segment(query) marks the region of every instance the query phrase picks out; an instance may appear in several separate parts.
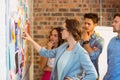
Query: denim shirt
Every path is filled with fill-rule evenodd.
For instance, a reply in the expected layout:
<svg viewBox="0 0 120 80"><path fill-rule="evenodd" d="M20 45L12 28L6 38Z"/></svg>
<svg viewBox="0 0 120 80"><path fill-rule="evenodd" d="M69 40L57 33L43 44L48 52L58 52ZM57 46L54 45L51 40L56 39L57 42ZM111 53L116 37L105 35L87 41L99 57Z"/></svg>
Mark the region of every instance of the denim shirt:
<svg viewBox="0 0 120 80"><path fill-rule="evenodd" d="M91 55L89 55L91 60L95 67L98 74L99 75L98 62L99 55L102 53L103 48L104 40L99 34L99 33L94 32L94 33L91 37L89 41L91 48L92 48L96 48L96 50L93 49L93 52L89 54ZM80 44L83 45L82 41Z"/></svg>
<svg viewBox="0 0 120 80"><path fill-rule="evenodd" d="M110 41L107 48L107 61L108 67L107 72L103 80L120 80L120 38L116 37L113 37Z"/></svg>

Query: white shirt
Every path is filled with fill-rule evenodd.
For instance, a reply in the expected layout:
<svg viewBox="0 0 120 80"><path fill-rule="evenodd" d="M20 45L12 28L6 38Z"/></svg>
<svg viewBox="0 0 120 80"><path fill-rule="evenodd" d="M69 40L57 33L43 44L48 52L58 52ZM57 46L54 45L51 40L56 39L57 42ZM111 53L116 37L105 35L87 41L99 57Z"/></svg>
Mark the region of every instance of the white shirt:
<svg viewBox="0 0 120 80"><path fill-rule="evenodd" d="M55 58L48 58L48 60L47 65L52 68L53 68L54 64L54 62Z"/></svg>

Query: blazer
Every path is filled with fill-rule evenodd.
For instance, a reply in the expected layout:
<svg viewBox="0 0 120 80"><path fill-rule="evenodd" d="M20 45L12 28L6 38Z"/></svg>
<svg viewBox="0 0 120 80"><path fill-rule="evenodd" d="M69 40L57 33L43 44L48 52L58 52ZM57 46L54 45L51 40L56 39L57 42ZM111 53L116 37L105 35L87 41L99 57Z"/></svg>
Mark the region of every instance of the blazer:
<svg viewBox="0 0 120 80"><path fill-rule="evenodd" d="M90 58L86 50L82 47L81 46L78 41L74 48L70 54L72 54L72 55L69 61L65 67L62 75L61 80L64 80L65 77L70 77L74 80L76 79L78 75L82 73L84 71L85 71L85 75L83 79L81 80L96 80L98 76L94 66L90 59ZM61 56L64 52L66 49L67 51L68 44L67 42L63 44L57 48L56 49L48 50L47 49L43 47L40 51L39 53L41 56L55 58L55 62L52 72L51 76L51 80L58 80L58 77L59 73L57 71L57 63Z"/></svg>

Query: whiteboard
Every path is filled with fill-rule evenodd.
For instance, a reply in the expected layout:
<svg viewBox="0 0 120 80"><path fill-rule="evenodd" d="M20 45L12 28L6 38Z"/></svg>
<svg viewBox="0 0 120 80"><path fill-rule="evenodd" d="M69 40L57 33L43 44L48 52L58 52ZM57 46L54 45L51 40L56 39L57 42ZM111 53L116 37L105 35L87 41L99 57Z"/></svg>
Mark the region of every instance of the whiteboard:
<svg viewBox="0 0 120 80"><path fill-rule="evenodd" d="M100 80L103 80L104 75L106 74L107 68L107 46L110 40L113 36L118 35L115 33L113 33L113 28L109 26L97 26L95 29L96 32L100 33L100 34L104 39L105 40L103 50L99 58L99 64L98 62L99 66Z"/></svg>

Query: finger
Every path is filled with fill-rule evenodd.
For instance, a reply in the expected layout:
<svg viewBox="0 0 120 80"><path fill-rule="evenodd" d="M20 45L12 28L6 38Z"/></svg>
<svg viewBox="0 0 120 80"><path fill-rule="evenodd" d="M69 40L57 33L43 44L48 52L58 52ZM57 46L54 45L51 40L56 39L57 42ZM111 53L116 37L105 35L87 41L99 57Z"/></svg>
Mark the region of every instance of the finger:
<svg viewBox="0 0 120 80"><path fill-rule="evenodd" d="M29 35L24 27L21 27L22 32L26 34L27 35Z"/></svg>
<svg viewBox="0 0 120 80"><path fill-rule="evenodd" d="M84 35L88 35L87 32L88 31L84 31L83 33Z"/></svg>
<svg viewBox="0 0 120 80"><path fill-rule="evenodd" d="M52 44L55 44L53 43L55 42L51 41Z"/></svg>
<svg viewBox="0 0 120 80"><path fill-rule="evenodd" d="M24 32L26 36L29 36L28 32L24 31L26 32Z"/></svg>
<svg viewBox="0 0 120 80"><path fill-rule="evenodd" d="M27 30L23 27L20 27L21 31L24 32Z"/></svg>
<svg viewBox="0 0 120 80"><path fill-rule="evenodd" d="M22 37L22 39L25 39L26 38L23 34Z"/></svg>
<svg viewBox="0 0 120 80"><path fill-rule="evenodd" d="M23 32L21 37L23 38L21 39L26 39L26 37L27 37L25 32Z"/></svg>

